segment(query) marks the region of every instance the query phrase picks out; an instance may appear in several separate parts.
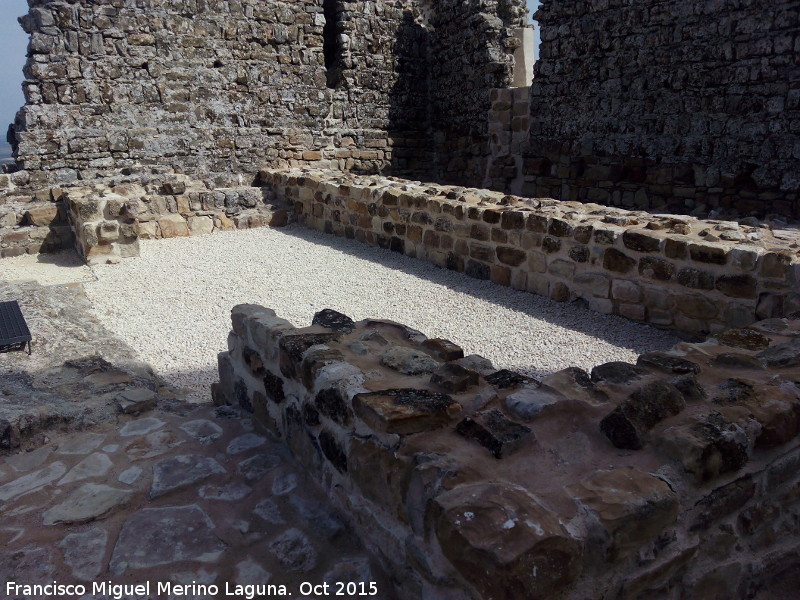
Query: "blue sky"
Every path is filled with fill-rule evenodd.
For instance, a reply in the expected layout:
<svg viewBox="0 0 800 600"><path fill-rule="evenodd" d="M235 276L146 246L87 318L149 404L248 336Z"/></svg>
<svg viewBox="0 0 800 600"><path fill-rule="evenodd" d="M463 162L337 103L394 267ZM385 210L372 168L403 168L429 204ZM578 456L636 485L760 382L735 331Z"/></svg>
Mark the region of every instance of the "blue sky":
<svg viewBox="0 0 800 600"><path fill-rule="evenodd" d="M22 75L22 69L24 65L27 43L27 35L21 30L16 18L28 12L27 0L0 0L0 145L4 145L7 126L12 122L17 111L22 105L24 101L21 89ZM539 4L539 0L526 0L532 12Z"/></svg>

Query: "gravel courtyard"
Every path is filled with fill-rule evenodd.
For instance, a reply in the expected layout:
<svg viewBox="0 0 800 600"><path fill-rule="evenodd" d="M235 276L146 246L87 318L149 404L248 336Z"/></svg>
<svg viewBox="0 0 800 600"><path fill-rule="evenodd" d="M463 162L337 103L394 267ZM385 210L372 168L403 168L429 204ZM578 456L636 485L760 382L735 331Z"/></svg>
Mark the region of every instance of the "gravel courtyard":
<svg viewBox="0 0 800 600"><path fill-rule="evenodd" d="M226 349L230 308L239 303L263 304L300 327L309 324L316 311L330 307L359 320L367 318L390 319L412 326L430 337L445 337L462 346L466 353L482 354L500 368L509 368L537 376L575 365L585 369L610 360L632 361L642 352L669 348L678 341L675 335L615 317L596 314L577 304L564 304L474 279L387 251L294 226L279 230L267 228L143 242L140 257L117 264L92 267L97 280L83 283L100 321L131 346L164 377L176 385L190 389L192 399L199 402L210 399L209 386L216 378L216 353Z"/></svg>

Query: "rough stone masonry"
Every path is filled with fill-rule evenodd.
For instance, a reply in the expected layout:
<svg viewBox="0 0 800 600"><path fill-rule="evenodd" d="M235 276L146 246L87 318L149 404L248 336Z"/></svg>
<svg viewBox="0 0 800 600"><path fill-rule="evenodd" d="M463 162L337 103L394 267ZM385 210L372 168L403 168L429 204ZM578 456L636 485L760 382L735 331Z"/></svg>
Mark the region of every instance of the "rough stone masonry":
<svg viewBox="0 0 800 600"><path fill-rule="evenodd" d="M329 495L351 518L370 549L388 565L404 598L446 598L456 600L573 600L774 598L800 585L800 468L800 320L769 319L745 328L727 330L701 344L681 343L670 352L642 354L635 364L612 362L597 366L589 373L570 367L538 381L507 370L495 371L490 362L444 339L432 339L401 324L379 320L355 322L332 309L319 312L310 327L297 328L268 308L242 304L233 309L228 351L219 355L219 383L214 386L215 402L249 411L266 428L283 439L303 465L329 490Z"/></svg>
<svg viewBox="0 0 800 600"><path fill-rule="evenodd" d="M24 89L27 102L16 117L14 141L19 166L31 173L31 184L67 183L135 165L169 165L179 171L223 184L239 183L238 175L252 176L261 166L312 163L339 169L428 173L441 172L476 183L485 152L490 89L509 86L517 42L512 30L525 24L523 0L356 1L318 0L262 2L258 0L103 0L86 3L63 0L30 0L31 10L21 22L31 37Z"/></svg>

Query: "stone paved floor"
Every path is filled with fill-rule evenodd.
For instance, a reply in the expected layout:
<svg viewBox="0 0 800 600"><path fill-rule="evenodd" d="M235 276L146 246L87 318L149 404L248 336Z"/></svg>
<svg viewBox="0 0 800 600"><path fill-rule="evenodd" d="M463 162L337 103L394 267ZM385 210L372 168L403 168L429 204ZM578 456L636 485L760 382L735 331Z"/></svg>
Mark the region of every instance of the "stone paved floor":
<svg viewBox="0 0 800 600"><path fill-rule="evenodd" d="M301 582L315 584L355 581L377 582L379 598L393 598L386 578L369 558L345 524L280 443L254 431L251 422L233 409L204 406L169 412L159 409L138 417L120 417L118 423L103 423L87 431L63 435L53 434L49 443L31 452L21 452L0 460L0 583L83 583L88 590L81 600L113 598L113 593L93 593L93 583L111 581L116 585L152 583L149 595L125 594L124 598L211 598L210 594L157 594L157 582L212 584L219 586L219 598L225 597L225 586L265 584L285 585L292 598L317 597L299 594ZM19 593L7 595L3 588L0 597L12 600L44 597Z"/></svg>

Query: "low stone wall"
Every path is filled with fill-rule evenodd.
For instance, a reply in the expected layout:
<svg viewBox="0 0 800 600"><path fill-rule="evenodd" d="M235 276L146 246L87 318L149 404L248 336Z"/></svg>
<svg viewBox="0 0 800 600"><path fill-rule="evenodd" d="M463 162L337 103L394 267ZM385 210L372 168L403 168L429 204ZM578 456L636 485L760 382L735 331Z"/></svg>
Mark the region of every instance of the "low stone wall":
<svg viewBox="0 0 800 600"><path fill-rule="evenodd" d="M238 404L285 442L353 522L368 547L391 568L402 597L512 600L523 591L529 599L750 598L762 591L796 590L800 584L800 320L773 319L722 334L702 344L681 344L671 352L642 355L635 364L607 363L589 373L570 367L538 382L509 371L496 371L480 356L464 357L460 347L389 321L353 321L329 309L317 314L311 327L297 328L263 306L243 305L233 308L229 350L219 355L220 381L212 387L216 404Z"/></svg>
<svg viewBox="0 0 800 600"><path fill-rule="evenodd" d="M74 237L66 217L66 212L60 188L44 189L34 193L16 189L8 184L10 176L2 175L0 179L5 178L6 182L0 181L0 258L14 257L26 254L34 254L52 252L71 247L74 243Z"/></svg>
<svg viewBox="0 0 800 600"><path fill-rule="evenodd" d="M247 186L211 189L204 183L171 172L147 176L138 173L134 177L100 180L91 184L61 188L45 188L36 192L8 189L0 199L0 257L52 252L74 246L88 263L112 262L139 255L139 240L192 236L227 230L286 225L294 215L285 208L266 203L262 188Z"/></svg>
<svg viewBox="0 0 800 600"><path fill-rule="evenodd" d="M590 204L509 196L490 191L422 183L375 176L353 176L340 173L299 169L287 171L261 171L260 183L268 188L271 201L293 203L299 220L307 226L404 253L476 277L564 301L583 299L594 310L699 335L748 325L761 318L782 317L800 309L800 258L797 232L771 230L752 219L747 226L725 221L703 221L693 218L633 212Z"/></svg>

